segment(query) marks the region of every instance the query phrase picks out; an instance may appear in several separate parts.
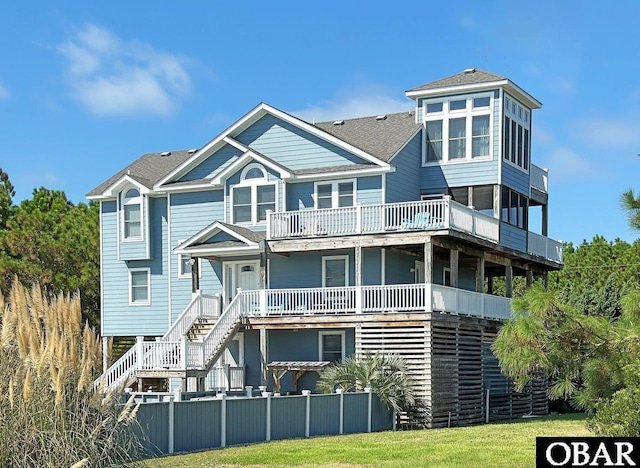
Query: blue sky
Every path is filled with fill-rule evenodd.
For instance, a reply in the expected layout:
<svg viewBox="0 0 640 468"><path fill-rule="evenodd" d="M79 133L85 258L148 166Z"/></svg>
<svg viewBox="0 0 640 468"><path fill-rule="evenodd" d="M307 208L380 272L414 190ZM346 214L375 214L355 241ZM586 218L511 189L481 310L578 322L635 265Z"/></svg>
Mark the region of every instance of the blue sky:
<svg viewBox="0 0 640 468"><path fill-rule="evenodd" d="M619 204L620 193L629 188L640 190L640 78L637 30L640 2L480 2L370 1L366 3L337 1L311 2L163 2L113 0L109 2L45 1L17 2L3 6L0 18L0 164L17 188L16 202L29 197L38 186L63 190L74 203L85 201L84 194L144 153L200 147L262 101L306 119L319 121L409 110L412 106L403 91L474 67L506 76L542 102L543 108L533 113L533 164L550 169L550 237L578 243L597 234L632 241L640 235L630 230Z"/></svg>

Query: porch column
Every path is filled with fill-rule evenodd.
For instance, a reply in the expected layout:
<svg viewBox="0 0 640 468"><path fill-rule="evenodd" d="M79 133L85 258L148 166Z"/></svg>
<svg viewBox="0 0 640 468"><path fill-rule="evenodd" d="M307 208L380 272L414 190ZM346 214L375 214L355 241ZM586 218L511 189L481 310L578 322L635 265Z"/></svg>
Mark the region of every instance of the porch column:
<svg viewBox="0 0 640 468"><path fill-rule="evenodd" d="M513 268L510 264L505 267L505 279L506 297L511 298L513 293Z"/></svg>
<svg viewBox="0 0 640 468"><path fill-rule="evenodd" d="M489 294L493 294L493 278L494 278L492 273L489 273L487 276L487 293Z"/></svg>
<svg viewBox="0 0 640 468"><path fill-rule="evenodd" d="M433 244L430 237L426 237L424 245L424 283L433 283Z"/></svg>
<svg viewBox="0 0 640 468"><path fill-rule="evenodd" d="M109 365L109 338L105 336L103 337L102 338L102 348L103 370L103 374L108 369Z"/></svg>
<svg viewBox="0 0 640 468"><path fill-rule="evenodd" d="M459 251L455 249L450 249L450 264L451 284L450 286L454 288L458 288L459 280L458 282L459 272Z"/></svg>
<svg viewBox="0 0 640 468"><path fill-rule="evenodd" d="M544 236L548 236L548 205L544 204L541 208L542 215L541 228L541 234Z"/></svg>
<svg viewBox="0 0 640 468"><path fill-rule="evenodd" d="M259 329L260 350L261 364L261 385L266 386L268 382L268 372L267 368L268 362L268 336L266 328L263 324Z"/></svg>
<svg viewBox="0 0 640 468"><path fill-rule="evenodd" d="M501 219L501 186L499 185L494 185L493 188L493 204L494 218L499 219Z"/></svg>
<svg viewBox="0 0 640 468"><path fill-rule="evenodd" d="M485 258L478 258L477 261L476 284L476 291L484 294L484 289L485 267Z"/></svg>
<svg viewBox="0 0 640 468"><path fill-rule="evenodd" d="M354 248L355 266L355 286L362 286L363 280L362 276L363 272L362 265L362 248L359 244Z"/></svg>
<svg viewBox="0 0 640 468"><path fill-rule="evenodd" d="M200 288L199 279L200 281L199 274L199 259L196 257L192 257L190 261L191 263L192 290L192 293L196 293Z"/></svg>
<svg viewBox="0 0 640 468"><path fill-rule="evenodd" d="M268 263L269 265L268 258L266 250L265 252L261 252L260 257L260 289L268 289Z"/></svg>

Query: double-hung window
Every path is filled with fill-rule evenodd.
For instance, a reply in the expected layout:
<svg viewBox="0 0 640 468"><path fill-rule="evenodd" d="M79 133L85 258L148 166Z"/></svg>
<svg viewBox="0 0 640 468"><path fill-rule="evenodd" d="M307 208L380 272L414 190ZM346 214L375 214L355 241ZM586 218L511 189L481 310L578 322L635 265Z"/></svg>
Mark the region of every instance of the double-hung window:
<svg viewBox="0 0 640 468"><path fill-rule="evenodd" d="M138 240L142 239L142 198L139 191L135 188L131 188L125 192L122 201L123 238L126 240Z"/></svg>
<svg viewBox="0 0 640 468"><path fill-rule="evenodd" d="M269 182L265 170L259 165L255 164L251 164L244 169L241 175L241 182L231 189L232 209L232 222L240 224L256 224L265 222L267 217L267 211L276 211L276 182Z"/></svg>
<svg viewBox="0 0 640 468"><path fill-rule="evenodd" d="M347 180L345 181L319 182L315 183L315 204L317 209L330 208L347 207L354 206L355 202L355 180Z"/></svg>
<svg viewBox="0 0 640 468"><path fill-rule="evenodd" d="M492 159L492 132L493 94L482 94L443 99L432 102L427 101L423 105L424 113L423 117L425 130L425 148L423 164L470 161L477 159Z"/></svg>
<svg viewBox="0 0 640 468"><path fill-rule="evenodd" d="M319 331L319 357L320 361L341 362L345 359L345 331Z"/></svg>
<svg viewBox="0 0 640 468"><path fill-rule="evenodd" d="M337 256L326 256L322 258L322 286L327 288L332 287L345 287L349 285L348 276L349 278L349 257L346 255L341 255Z"/></svg>
<svg viewBox="0 0 640 468"><path fill-rule="evenodd" d="M150 304L150 270L147 268L138 268L129 270L129 303L132 305L146 305Z"/></svg>

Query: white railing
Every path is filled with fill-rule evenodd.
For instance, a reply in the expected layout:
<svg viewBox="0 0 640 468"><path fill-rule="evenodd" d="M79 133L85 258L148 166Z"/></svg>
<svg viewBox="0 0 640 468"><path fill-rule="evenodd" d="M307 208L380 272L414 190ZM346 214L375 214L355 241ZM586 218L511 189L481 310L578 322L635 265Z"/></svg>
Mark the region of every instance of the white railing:
<svg viewBox="0 0 640 468"><path fill-rule="evenodd" d="M530 174L531 186L545 193L548 193L548 170L539 167L532 164L530 166Z"/></svg>
<svg viewBox="0 0 640 468"><path fill-rule="evenodd" d="M469 234L496 242L499 240L499 220L493 217L480 212L459 203L451 201L450 204L450 227Z"/></svg>
<svg viewBox="0 0 640 468"><path fill-rule="evenodd" d="M123 384L132 376L134 371L136 368L137 357L136 346L133 346L117 360L100 376L94 381L93 386L94 389L101 389L105 391L119 387Z"/></svg>
<svg viewBox="0 0 640 468"><path fill-rule="evenodd" d="M446 229L451 228L496 242L499 238L499 220L451 200L448 195L441 199L435 200L369 205L331 209L272 212L267 216L267 239L278 239L296 237L334 236L339 235L366 234L400 231Z"/></svg>
<svg viewBox="0 0 640 468"><path fill-rule="evenodd" d="M379 286L357 286L338 288L312 288L248 291L242 292L246 306L244 315L256 317L262 316L267 317L282 316L408 312L406 311L421 312L443 311L455 314L460 314L499 319L510 318L510 299L454 288L432 284L399 284Z"/></svg>
<svg viewBox="0 0 640 468"><path fill-rule="evenodd" d="M528 253L539 256L558 263L563 263L563 243L532 232L528 232L528 241L527 245L528 249Z"/></svg>
<svg viewBox="0 0 640 468"><path fill-rule="evenodd" d="M243 312L249 309L252 300L256 301L253 296L258 291L245 291L237 294L226 309L221 315L209 332L204 338L202 343L189 343L193 346L201 346L202 350L200 357L194 361L188 361L187 365L198 367L204 367L211 357L217 353L227 337L230 330L240 321L244 314Z"/></svg>
<svg viewBox="0 0 640 468"><path fill-rule="evenodd" d="M216 317L219 313L219 303L220 299L219 295L203 295L199 290L198 293L191 301L182 313L176 320L162 338L163 341L175 341L180 340L183 335L188 331L198 318L203 317Z"/></svg>
<svg viewBox="0 0 640 468"><path fill-rule="evenodd" d="M137 370L167 370L184 369L184 365L182 357L182 341L141 341L136 344L138 353L137 362Z"/></svg>
<svg viewBox="0 0 640 468"><path fill-rule="evenodd" d="M244 390L245 384L245 370L244 366L237 366L224 365L226 366L214 367L209 371L206 379L205 388L218 389L224 389L232 391Z"/></svg>

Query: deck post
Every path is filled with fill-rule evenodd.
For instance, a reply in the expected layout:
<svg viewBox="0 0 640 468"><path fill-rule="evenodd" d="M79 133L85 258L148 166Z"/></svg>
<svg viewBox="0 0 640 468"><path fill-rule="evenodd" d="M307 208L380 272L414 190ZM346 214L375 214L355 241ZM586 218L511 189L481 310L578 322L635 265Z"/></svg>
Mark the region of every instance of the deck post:
<svg viewBox="0 0 640 468"><path fill-rule="evenodd" d="M266 239L269 240L272 238L271 231L272 219L271 221L272 210L266 210ZM289 234L291 233L286 233Z"/></svg>
<svg viewBox="0 0 640 468"><path fill-rule="evenodd" d="M142 336L137 336L136 339L136 368L138 369L142 369L144 361L144 337Z"/></svg>
<svg viewBox="0 0 640 468"><path fill-rule="evenodd" d="M485 259L480 256L477 260L476 284L476 292L484 293L484 288L485 266Z"/></svg>
<svg viewBox="0 0 640 468"><path fill-rule="evenodd" d="M430 237L426 237L424 245L424 260L423 264L424 272L424 282L430 284L428 283L433 283L433 244Z"/></svg>
<svg viewBox="0 0 640 468"><path fill-rule="evenodd" d="M109 366L109 338L103 335L102 340L102 352L103 368L103 372L104 374L107 370Z"/></svg>
<svg viewBox="0 0 640 468"><path fill-rule="evenodd" d="M266 326L262 325L259 330L260 351L261 361L261 376L260 385L264 386L267 385L268 372L267 368L268 358L268 352L267 333Z"/></svg>
<svg viewBox="0 0 640 468"><path fill-rule="evenodd" d="M450 249L450 272L451 282L450 286L454 288L458 288L459 282L459 251L455 249Z"/></svg>
<svg viewBox="0 0 640 468"><path fill-rule="evenodd" d="M450 226L451 214L450 208L450 204L451 196L447 194L444 198L443 214L444 228L449 230Z"/></svg>
<svg viewBox="0 0 640 468"><path fill-rule="evenodd" d="M357 204L356 205L356 234L361 234L362 232L362 207L359 203Z"/></svg>
<svg viewBox="0 0 640 468"><path fill-rule="evenodd" d="M505 279L506 297L511 298L513 293L513 268L510 264L505 267Z"/></svg>
<svg viewBox="0 0 640 468"><path fill-rule="evenodd" d="M180 368L185 370L186 372L187 366L187 339L186 335L181 336L180 351Z"/></svg>

